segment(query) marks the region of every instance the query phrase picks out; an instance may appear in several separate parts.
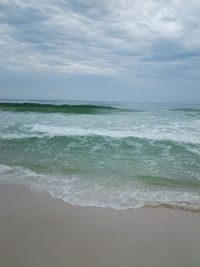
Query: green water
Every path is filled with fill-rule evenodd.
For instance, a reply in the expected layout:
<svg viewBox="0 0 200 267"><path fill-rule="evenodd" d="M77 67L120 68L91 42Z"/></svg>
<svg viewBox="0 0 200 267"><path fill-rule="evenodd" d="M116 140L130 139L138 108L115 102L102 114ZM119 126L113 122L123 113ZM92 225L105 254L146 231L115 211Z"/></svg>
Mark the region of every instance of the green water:
<svg viewBox="0 0 200 267"><path fill-rule="evenodd" d="M159 204L165 204L169 203L177 206L200 207L200 126L199 107L168 105L170 106L154 105L123 104L93 103L80 104L64 103L0 103L0 168L1 180L9 182L28 184L34 189L48 191L54 196L73 204L88 206L95 206L119 208L131 208L143 207L146 203Z"/></svg>

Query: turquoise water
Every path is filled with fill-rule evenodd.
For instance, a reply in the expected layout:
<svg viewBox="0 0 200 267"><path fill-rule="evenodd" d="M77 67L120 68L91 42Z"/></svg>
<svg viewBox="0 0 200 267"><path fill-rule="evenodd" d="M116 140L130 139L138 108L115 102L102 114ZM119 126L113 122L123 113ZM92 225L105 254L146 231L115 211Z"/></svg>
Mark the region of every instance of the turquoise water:
<svg viewBox="0 0 200 267"><path fill-rule="evenodd" d="M136 208L147 206L167 205L200 210L200 105L178 105L111 103L42 102L38 103L6 103L0 103L0 180L9 182L25 184L36 190L43 190L48 192L52 195L69 203L84 206L112 207L117 209Z"/></svg>

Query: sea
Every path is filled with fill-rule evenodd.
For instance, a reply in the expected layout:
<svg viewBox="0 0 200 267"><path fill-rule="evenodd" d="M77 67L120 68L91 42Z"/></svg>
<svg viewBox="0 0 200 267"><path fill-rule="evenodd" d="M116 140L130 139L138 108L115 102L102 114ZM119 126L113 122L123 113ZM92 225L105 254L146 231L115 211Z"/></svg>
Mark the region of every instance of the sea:
<svg viewBox="0 0 200 267"><path fill-rule="evenodd" d="M13 184L25 184L33 190L49 192L52 196L74 205L121 209L164 206L169 207L200 211L200 105L178 104L147 104L111 102L90 102L56 101L0 100L0 181Z"/></svg>

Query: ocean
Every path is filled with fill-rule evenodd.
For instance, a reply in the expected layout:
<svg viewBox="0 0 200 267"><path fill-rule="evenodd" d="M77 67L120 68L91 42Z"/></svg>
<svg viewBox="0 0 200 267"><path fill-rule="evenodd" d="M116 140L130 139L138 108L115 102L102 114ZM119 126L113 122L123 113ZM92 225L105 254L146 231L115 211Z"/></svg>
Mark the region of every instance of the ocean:
<svg viewBox="0 0 200 267"><path fill-rule="evenodd" d="M11 183L28 185L31 189L48 192L54 197L74 205L104 207L119 209L138 208L149 206L155 207L160 206L175 207L200 211L200 105L168 104L153 104L86 102L34 101L0 101L0 181Z"/></svg>

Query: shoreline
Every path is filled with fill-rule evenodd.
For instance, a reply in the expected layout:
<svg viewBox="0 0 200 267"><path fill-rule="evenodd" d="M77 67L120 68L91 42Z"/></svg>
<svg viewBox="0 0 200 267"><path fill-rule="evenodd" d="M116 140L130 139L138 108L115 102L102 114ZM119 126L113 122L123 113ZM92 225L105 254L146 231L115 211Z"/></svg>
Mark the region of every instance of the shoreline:
<svg viewBox="0 0 200 267"><path fill-rule="evenodd" d="M69 205L73 207L86 208L104 209L113 210L121 212L126 211L131 211L131 210L135 211L143 209L158 209L156 208L167 209L178 210L188 212L200 214L200 205L195 203L191 204L192 203L182 202L164 202L146 201L144 205L136 208L135 207L131 207L117 208L110 206L102 206L88 205L74 204L64 200L61 198L55 196L50 192L46 190L40 190L33 187L27 184L17 183L4 180L3 180L1 181L0 182L0 187L3 186L15 186L24 188L33 192L38 193L46 194L57 201L61 201L62 202L66 204L64 205Z"/></svg>
<svg viewBox="0 0 200 267"><path fill-rule="evenodd" d="M199 248L200 246L200 214L177 209L167 209L162 207L122 210L116 210L109 208L83 207L75 206L65 203L64 201L53 198L49 193L31 191L27 186L0 183L0 266L9 267L31 267L35 266L42 267L48 266L71 267L94 267L112 266L119 267L162 267L200 267L200 261Z"/></svg>

